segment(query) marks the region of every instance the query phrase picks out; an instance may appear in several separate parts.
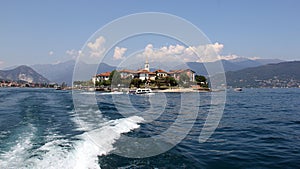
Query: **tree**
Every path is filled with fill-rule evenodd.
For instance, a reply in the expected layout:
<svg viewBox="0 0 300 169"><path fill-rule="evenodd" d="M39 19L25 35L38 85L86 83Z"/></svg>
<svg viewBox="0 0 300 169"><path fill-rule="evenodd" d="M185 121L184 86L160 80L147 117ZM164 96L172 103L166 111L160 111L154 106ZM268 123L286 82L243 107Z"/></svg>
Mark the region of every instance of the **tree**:
<svg viewBox="0 0 300 169"><path fill-rule="evenodd" d="M169 86L177 86L178 85L177 82L174 77L168 76L164 78L164 83L165 83Z"/></svg>
<svg viewBox="0 0 300 169"><path fill-rule="evenodd" d="M184 87L189 87L189 85L190 79L188 75L184 73L183 73L180 75L179 84Z"/></svg>
<svg viewBox="0 0 300 169"><path fill-rule="evenodd" d="M142 85L142 80L138 78L134 78L133 80L132 78L131 85L134 85L136 87L140 87L141 83Z"/></svg>
<svg viewBox="0 0 300 169"><path fill-rule="evenodd" d="M99 81L96 81L95 84L96 87L101 87L99 86L103 85L103 83Z"/></svg>
<svg viewBox="0 0 300 169"><path fill-rule="evenodd" d="M109 80L103 80L102 84L100 85L109 86L111 85L111 81Z"/></svg>
<svg viewBox="0 0 300 169"><path fill-rule="evenodd" d="M120 73L116 70L114 70L110 73L109 80L111 84L111 85L116 86L121 83L121 77Z"/></svg>
<svg viewBox="0 0 300 169"><path fill-rule="evenodd" d="M174 77L170 77L169 80L169 84L172 86L177 86L178 84Z"/></svg>
<svg viewBox="0 0 300 169"><path fill-rule="evenodd" d="M121 83L123 86L130 87L131 81L132 81L132 77L130 76L126 77L126 78L121 80Z"/></svg>
<svg viewBox="0 0 300 169"><path fill-rule="evenodd" d="M64 81L61 85L61 88L63 88L67 87L67 85Z"/></svg>
<svg viewBox="0 0 300 169"><path fill-rule="evenodd" d="M204 87L208 87L207 80L205 76L197 75L195 77L196 82L201 86Z"/></svg>
<svg viewBox="0 0 300 169"><path fill-rule="evenodd" d="M206 83L207 80L205 76L197 75L195 77L196 82L202 82Z"/></svg>

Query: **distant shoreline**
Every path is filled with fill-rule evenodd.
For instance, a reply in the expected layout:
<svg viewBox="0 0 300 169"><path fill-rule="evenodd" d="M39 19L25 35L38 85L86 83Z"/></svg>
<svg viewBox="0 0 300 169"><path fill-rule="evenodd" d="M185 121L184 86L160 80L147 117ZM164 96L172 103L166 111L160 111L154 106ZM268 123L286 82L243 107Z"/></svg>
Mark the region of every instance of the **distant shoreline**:
<svg viewBox="0 0 300 169"><path fill-rule="evenodd" d="M174 88L176 89L172 89L158 90L160 89L156 90L153 90L153 92L162 93L175 93L180 92L178 93L191 92L211 92L211 90L209 89L201 89L185 88Z"/></svg>

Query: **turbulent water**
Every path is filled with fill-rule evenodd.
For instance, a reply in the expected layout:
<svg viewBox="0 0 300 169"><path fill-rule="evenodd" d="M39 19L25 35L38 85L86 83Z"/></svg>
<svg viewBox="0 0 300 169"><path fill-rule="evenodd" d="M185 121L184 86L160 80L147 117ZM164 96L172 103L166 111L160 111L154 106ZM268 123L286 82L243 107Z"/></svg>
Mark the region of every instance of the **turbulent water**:
<svg viewBox="0 0 300 169"><path fill-rule="evenodd" d="M86 92L76 92L76 96L73 100L71 91L59 91L48 89L32 89L0 88L0 168L106 168L243 168L300 168L300 89L246 89L241 92L228 91L224 113L218 127L210 138L205 142L199 143L199 135L207 117L209 108L217 106L209 103L213 94L222 94L222 92L210 93L176 93L156 94L152 96L140 96L121 94L113 94ZM135 142L131 142L131 148L123 145L129 144L127 138L152 138L163 135L170 127L174 131L169 133L170 141L184 139L178 144L171 147L167 140L164 144L158 143L153 138L153 145L144 144L140 145ZM132 151L136 149L148 154L147 150L157 151L169 148L171 149L153 156L142 158L131 158L121 155L125 153L132 155L140 155ZM177 120L183 118L184 122L178 125ZM192 115L196 109L196 116ZM188 130L189 126L193 127Z"/></svg>

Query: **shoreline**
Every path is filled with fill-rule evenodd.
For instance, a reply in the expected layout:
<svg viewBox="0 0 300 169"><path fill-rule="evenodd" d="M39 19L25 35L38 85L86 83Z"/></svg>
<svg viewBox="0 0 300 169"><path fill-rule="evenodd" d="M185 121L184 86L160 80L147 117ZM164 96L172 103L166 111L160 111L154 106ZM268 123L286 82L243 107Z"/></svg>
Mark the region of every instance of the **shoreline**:
<svg viewBox="0 0 300 169"><path fill-rule="evenodd" d="M177 89L172 89L158 90L160 89L156 90L153 90L154 93L183 93L187 92L185 93L192 92L211 92L211 90L209 89L201 89L185 88L175 88Z"/></svg>

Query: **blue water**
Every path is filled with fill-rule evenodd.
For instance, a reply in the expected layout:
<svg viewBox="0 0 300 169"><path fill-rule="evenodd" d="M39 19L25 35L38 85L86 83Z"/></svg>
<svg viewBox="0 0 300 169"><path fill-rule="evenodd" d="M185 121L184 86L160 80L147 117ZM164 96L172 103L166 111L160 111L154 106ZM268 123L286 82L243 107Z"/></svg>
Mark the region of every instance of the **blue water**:
<svg viewBox="0 0 300 169"><path fill-rule="evenodd" d="M199 143L199 136L208 113L212 93L187 93L183 94L177 93L158 94L150 96L107 95L107 94L78 91L76 96L79 101L73 103L72 91L58 91L50 89L34 89L0 88L0 168L149 168L280 168L300 168L300 89L245 89L241 92L228 91L224 113L218 127L210 138L205 143ZM172 126L175 126L175 130L169 137L176 138L184 135L183 140L169 150L155 156L143 158L130 158L118 155L118 152L133 151L134 148L125 147L127 137L136 138L148 138L161 135ZM176 119L184 117L186 125L192 124L192 128L185 136L184 125L176 126ZM184 107L185 115L180 114L180 103L184 100L192 103ZM196 107L198 111L196 121L190 114ZM147 145L133 144L142 149L148 149ZM92 103L96 97L97 107ZM154 120L145 122L149 118ZM162 149L166 146L160 144ZM199 99L199 104L194 101Z"/></svg>

